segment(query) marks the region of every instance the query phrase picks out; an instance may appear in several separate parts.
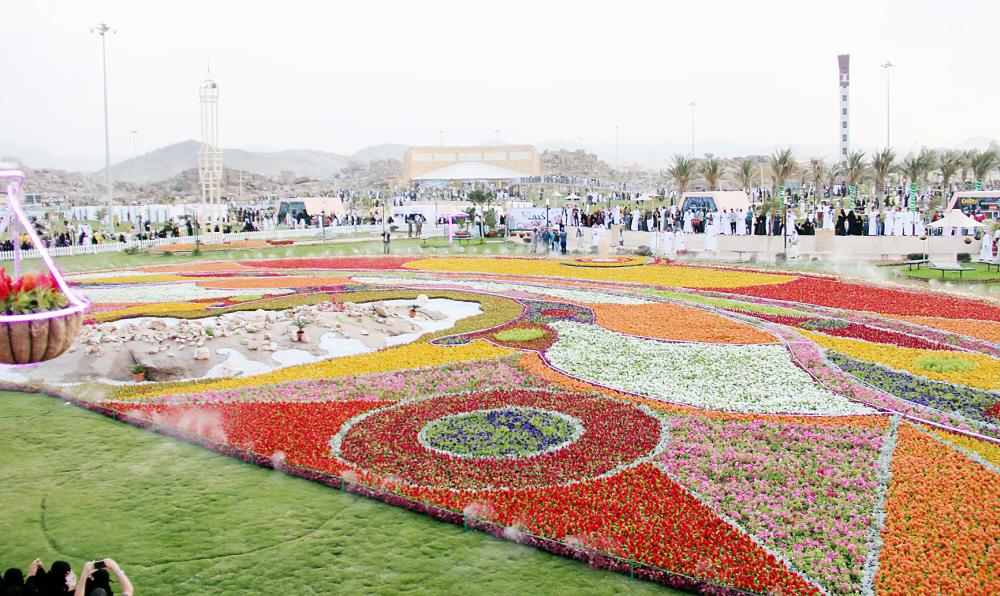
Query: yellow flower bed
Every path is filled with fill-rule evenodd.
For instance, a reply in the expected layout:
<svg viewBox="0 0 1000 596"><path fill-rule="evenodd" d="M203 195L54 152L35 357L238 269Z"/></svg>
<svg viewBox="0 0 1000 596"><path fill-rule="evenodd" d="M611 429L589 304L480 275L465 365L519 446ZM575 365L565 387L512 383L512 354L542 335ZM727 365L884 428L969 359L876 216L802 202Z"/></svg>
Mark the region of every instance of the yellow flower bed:
<svg viewBox="0 0 1000 596"><path fill-rule="evenodd" d="M160 316L168 313L183 312L190 312L204 310L205 304L182 302L166 302L162 303L156 303L144 304L120 309L112 310L96 313L93 318L99 322L107 322L127 317L146 316Z"/></svg>
<svg viewBox="0 0 1000 596"><path fill-rule="evenodd" d="M1000 466L1000 446L984 441L961 435L940 430L931 429L931 432L945 440L963 448L978 454L984 459L996 465Z"/></svg>
<svg viewBox="0 0 1000 596"><path fill-rule="evenodd" d="M416 343L374 352L286 368L254 376L238 377L216 380L170 383L148 386L134 385L117 387L113 392L113 399L130 399L154 397L171 394L230 389L249 386L257 386L303 380L360 375L443 365L457 362L486 360L516 353L516 351L499 347L483 341L475 341L467 344L452 346L438 346L425 343Z"/></svg>
<svg viewBox="0 0 1000 596"><path fill-rule="evenodd" d="M856 359L884 365L899 370L904 370L916 375L936 380L990 390L1000 390L1000 361L984 355L947 351L908 348L837 337L796 329L799 333L823 347L839 352ZM975 366L968 370L958 370L951 372L939 372L921 367L915 361L920 359L946 359L964 362Z"/></svg>
<svg viewBox="0 0 1000 596"><path fill-rule="evenodd" d="M429 258L411 261L404 264L402 268L423 271L450 272L471 272L496 274L557 277L616 282L628 282L671 287L704 288L730 288L757 285L768 285L785 283L797 278L789 275L774 275L702 268L649 265L630 267L567 267L562 264L574 264L573 260L478 258Z"/></svg>

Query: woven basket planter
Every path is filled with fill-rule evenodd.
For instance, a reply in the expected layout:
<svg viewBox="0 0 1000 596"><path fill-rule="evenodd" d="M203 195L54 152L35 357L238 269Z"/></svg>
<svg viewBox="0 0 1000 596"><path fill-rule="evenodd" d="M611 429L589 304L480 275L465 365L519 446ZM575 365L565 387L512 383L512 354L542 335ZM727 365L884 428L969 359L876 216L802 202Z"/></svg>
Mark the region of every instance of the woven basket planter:
<svg viewBox="0 0 1000 596"><path fill-rule="evenodd" d="M83 319L83 312L78 311L67 313L60 311L53 311L52 316L28 321L4 321L0 317L0 363L13 364L29 364L45 361L59 356L71 346L81 327Z"/></svg>

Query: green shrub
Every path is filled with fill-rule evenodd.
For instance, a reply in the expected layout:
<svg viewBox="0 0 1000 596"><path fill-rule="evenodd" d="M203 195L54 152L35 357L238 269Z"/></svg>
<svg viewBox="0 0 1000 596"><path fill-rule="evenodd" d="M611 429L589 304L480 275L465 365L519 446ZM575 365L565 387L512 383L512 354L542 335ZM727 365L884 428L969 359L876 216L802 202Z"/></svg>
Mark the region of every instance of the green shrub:
<svg viewBox="0 0 1000 596"><path fill-rule="evenodd" d="M546 334L542 329L534 328L517 328L500 331L495 333L492 336L499 341L506 342L528 342L542 337Z"/></svg>
<svg viewBox="0 0 1000 596"><path fill-rule="evenodd" d="M943 374L967 371L975 368L975 364L966 360L951 356L937 355L927 355L918 357L913 360L914 364L924 370Z"/></svg>

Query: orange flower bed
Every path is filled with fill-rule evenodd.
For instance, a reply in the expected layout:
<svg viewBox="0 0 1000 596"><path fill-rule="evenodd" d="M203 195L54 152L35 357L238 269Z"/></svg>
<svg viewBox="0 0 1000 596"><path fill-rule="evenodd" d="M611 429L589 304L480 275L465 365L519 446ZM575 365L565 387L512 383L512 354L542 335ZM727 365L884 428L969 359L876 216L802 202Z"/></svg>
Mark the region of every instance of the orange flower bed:
<svg viewBox="0 0 1000 596"><path fill-rule="evenodd" d="M199 287L214 289L265 289L288 288L318 287L353 283L349 278L340 277L291 276L285 277L235 277L197 282Z"/></svg>
<svg viewBox="0 0 1000 596"><path fill-rule="evenodd" d="M253 271L257 269L242 265L237 262L206 262L204 263L188 263L169 265L161 265L138 268L137 270L145 272L166 273L180 273L184 274L197 273L217 273L243 271Z"/></svg>
<svg viewBox="0 0 1000 596"><path fill-rule="evenodd" d="M901 427L891 469L892 475L886 505L886 524L882 534L884 545L880 558L876 584L876 592L889 594L1000 594L1000 575L997 570L1000 548L996 540L996 529L1000 524L1000 476L907 424Z"/></svg>
<svg viewBox="0 0 1000 596"><path fill-rule="evenodd" d="M619 305L593 305L597 324L612 331L661 339L727 344L774 344L779 342L776 337L747 325L710 313L689 307L665 303L635 305L624 309Z"/></svg>
<svg viewBox="0 0 1000 596"><path fill-rule="evenodd" d="M993 343L1000 343L1000 322L992 321L984 321L968 319L954 319L938 317L896 315L892 318L944 331L948 331L965 335Z"/></svg>

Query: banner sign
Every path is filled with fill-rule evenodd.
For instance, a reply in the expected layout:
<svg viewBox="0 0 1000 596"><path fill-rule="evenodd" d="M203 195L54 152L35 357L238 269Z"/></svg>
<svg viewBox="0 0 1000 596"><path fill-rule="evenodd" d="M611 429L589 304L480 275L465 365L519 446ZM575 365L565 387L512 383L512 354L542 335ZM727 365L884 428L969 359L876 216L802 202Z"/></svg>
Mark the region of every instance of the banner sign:
<svg viewBox="0 0 1000 596"><path fill-rule="evenodd" d="M910 188L909 209L911 212L916 211L917 207L917 188L916 184L911 182Z"/></svg>
<svg viewBox="0 0 1000 596"><path fill-rule="evenodd" d="M506 219L509 230L522 230L539 229L544 228L546 221L546 213L547 209L544 207L539 208L534 208L508 209ZM548 220L550 224L559 225L562 213L561 209L549 209Z"/></svg>

